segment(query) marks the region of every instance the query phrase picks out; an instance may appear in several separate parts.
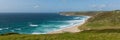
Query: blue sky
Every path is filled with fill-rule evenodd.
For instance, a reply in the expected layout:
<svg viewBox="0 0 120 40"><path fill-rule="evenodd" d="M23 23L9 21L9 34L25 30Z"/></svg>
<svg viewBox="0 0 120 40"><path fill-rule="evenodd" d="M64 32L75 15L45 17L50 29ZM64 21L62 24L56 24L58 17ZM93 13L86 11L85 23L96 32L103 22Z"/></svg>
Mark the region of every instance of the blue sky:
<svg viewBox="0 0 120 40"><path fill-rule="evenodd" d="M71 11L89 11L104 10L113 10L120 9L120 0L0 0L0 12L56 12Z"/></svg>

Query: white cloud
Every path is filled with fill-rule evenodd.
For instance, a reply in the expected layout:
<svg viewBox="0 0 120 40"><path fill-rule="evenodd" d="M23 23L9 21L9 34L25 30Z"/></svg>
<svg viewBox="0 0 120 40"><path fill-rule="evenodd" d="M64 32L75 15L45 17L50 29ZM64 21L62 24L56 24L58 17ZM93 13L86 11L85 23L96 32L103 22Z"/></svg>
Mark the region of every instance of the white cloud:
<svg viewBox="0 0 120 40"><path fill-rule="evenodd" d="M91 6L91 7L96 9L101 10L106 7L108 6L106 4L102 4L98 5L99 4L94 4L92 5Z"/></svg>
<svg viewBox="0 0 120 40"><path fill-rule="evenodd" d="M103 8L107 6L106 4L102 4L98 6L100 7L98 8Z"/></svg>
<svg viewBox="0 0 120 40"><path fill-rule="evenodd" d="M92 8L96 8L98 6L94 4L95 5L91 5Z"/></svg>
<svg viewBox="0 0 120 40"><path fill-rule="evenodd" d="M98 5L94 4L92 5L91 6L91 7L96 8L103 8L107 6L106 4L102 4Z"/></svg>
<svg viewBox="0 0 120 40"><path fill-rule="evenodd" d="M33 8L39 8L41 6L37 5L34 5Z"/></svg>

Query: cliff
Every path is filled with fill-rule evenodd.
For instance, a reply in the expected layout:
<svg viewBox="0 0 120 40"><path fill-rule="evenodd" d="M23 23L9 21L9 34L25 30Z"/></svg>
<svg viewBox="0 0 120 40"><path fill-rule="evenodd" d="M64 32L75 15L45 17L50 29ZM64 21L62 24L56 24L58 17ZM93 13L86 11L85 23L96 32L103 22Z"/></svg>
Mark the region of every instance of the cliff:
<svg viewBox="0 0 120 40"><path fill-rule="evenodd" d="M93 16L99 14L97 13L101 13L105 11L89 11L87 12L60 12L61 15L72 16Z"/></svg>

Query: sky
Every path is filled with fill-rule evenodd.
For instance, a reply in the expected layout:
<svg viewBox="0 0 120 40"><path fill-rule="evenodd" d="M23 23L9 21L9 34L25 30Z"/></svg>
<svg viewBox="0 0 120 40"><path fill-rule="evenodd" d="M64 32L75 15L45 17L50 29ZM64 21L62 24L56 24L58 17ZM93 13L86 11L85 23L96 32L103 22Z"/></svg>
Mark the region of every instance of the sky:
<svg viewBox="0 0 120 40"><path fill-rule="evenodd" d="M92 11L107 10L116 10L120 9L120 0L0 0L0 12L58 12L73 11Z"/></svg>

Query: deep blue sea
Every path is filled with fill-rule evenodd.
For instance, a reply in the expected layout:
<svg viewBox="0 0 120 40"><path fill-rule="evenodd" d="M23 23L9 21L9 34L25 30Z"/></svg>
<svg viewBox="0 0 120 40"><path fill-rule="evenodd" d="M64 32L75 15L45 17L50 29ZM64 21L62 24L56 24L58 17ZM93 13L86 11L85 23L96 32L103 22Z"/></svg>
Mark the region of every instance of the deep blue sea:
<svg viewBox="0 0 120 40"><path fill-rule="evenodd" d="M23 34L36 34L34 33L46 34L47 32L51 32L57 30L67 27L68 27L75 24L79 23L87 17L85 16L67 16L61 15L58 13L0 13L0 34L12 32Z"/></svg>

